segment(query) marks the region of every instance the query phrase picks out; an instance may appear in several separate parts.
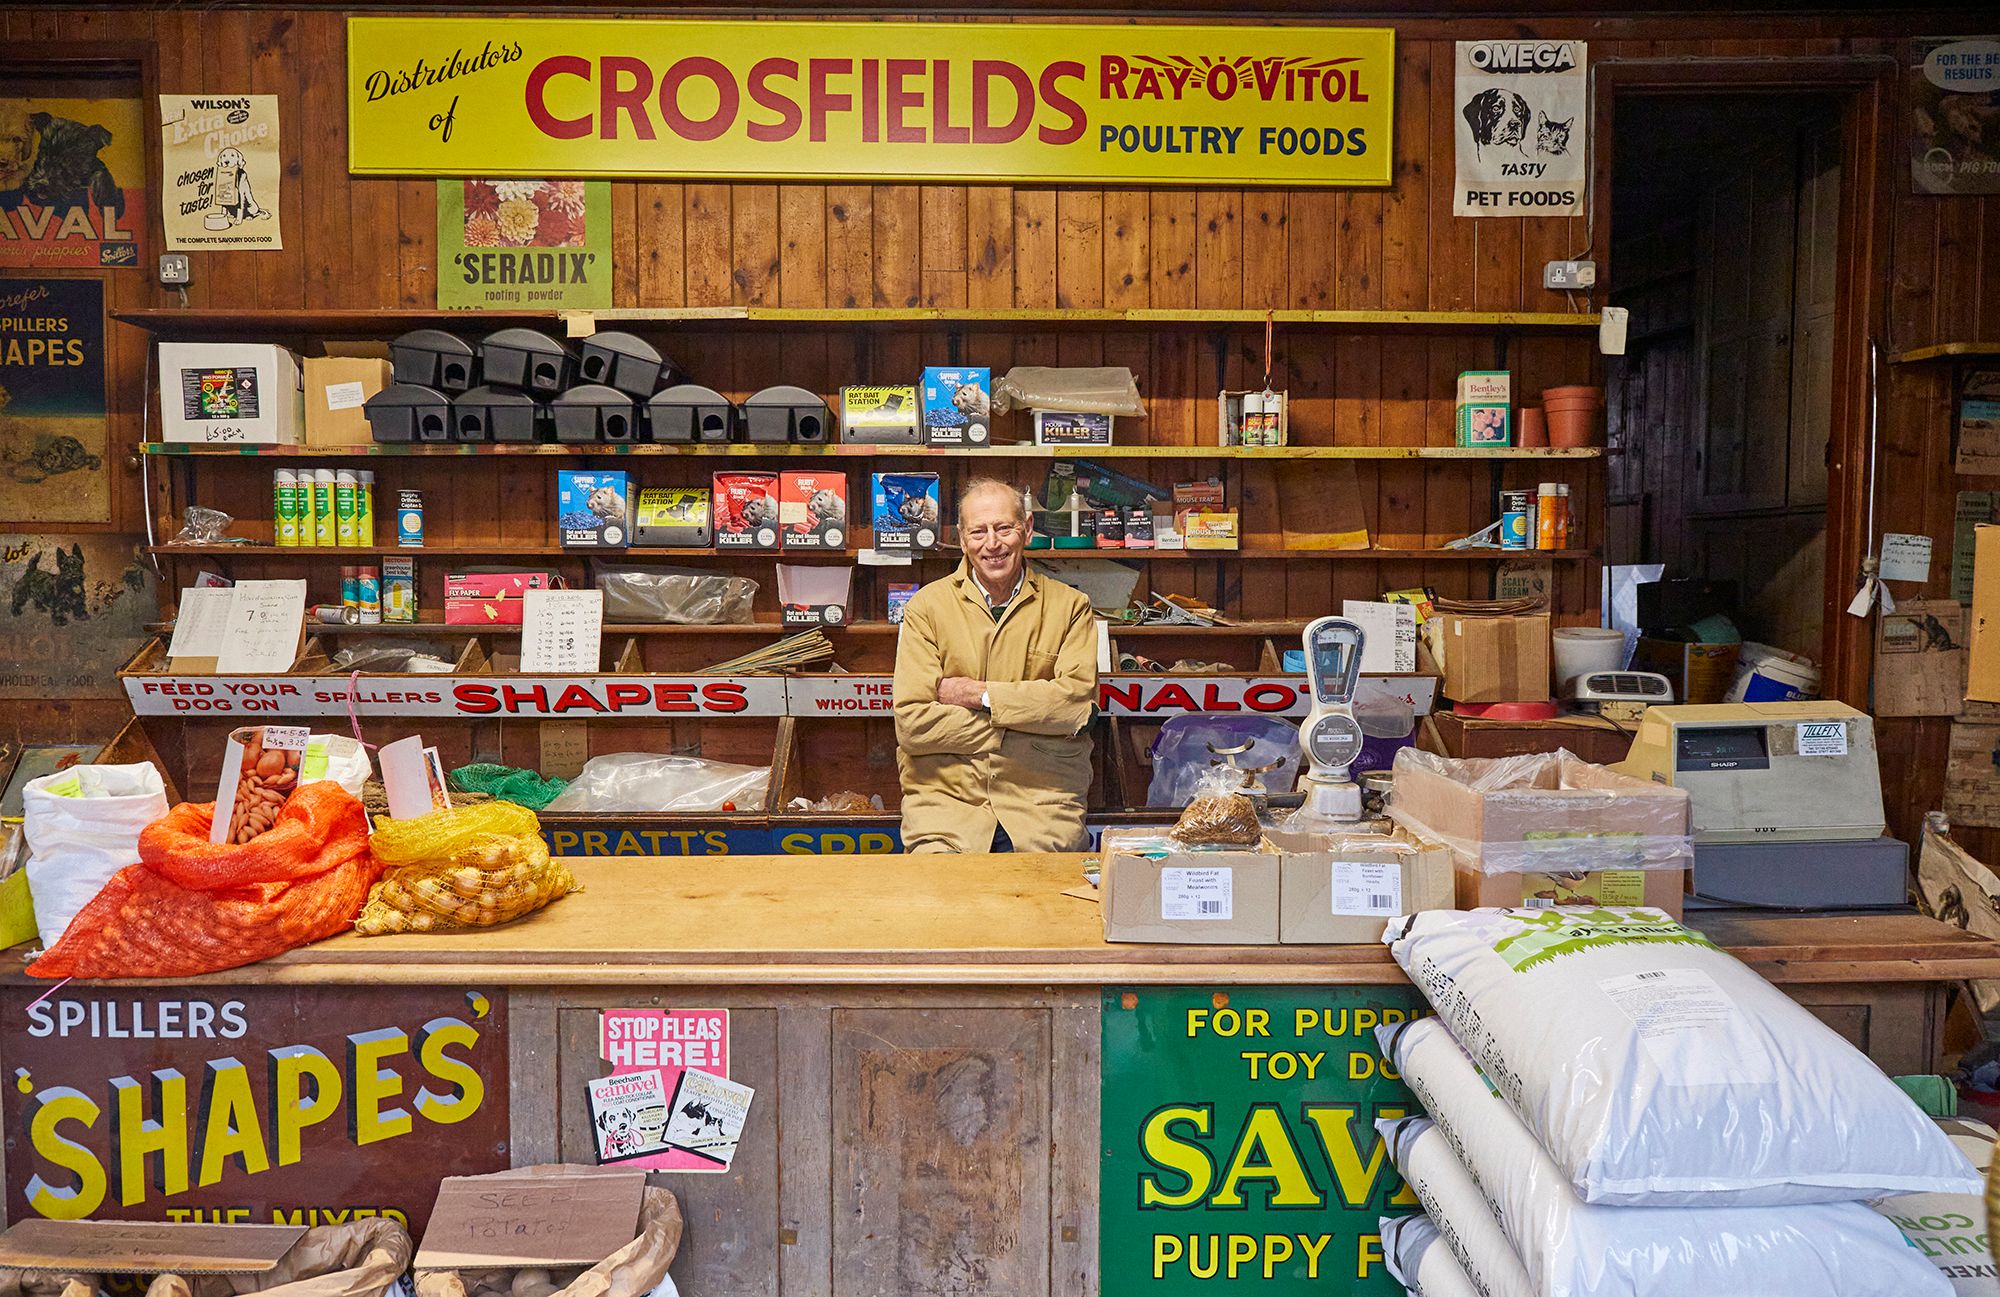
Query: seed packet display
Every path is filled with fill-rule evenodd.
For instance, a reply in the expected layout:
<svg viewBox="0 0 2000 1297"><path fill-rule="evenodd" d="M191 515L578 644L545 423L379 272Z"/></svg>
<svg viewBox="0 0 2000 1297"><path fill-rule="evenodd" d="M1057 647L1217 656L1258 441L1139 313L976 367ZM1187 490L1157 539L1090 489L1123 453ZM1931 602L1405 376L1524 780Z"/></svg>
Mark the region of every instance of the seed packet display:
<svg viewBox="0 0 2000 1297"><path fill-rule="evenodd" d="M874 547L879 550L933 549L939 540L940 494L939 476L935 473L889 473L873 473L871 481Z"/></svg>
<svg viewBox="0 0 2000 1297"><path fill-rule="evenodd" d="M927 445L938 446L982 447L990 444L991 406L991 372L987 367L932 368L924 370L922 388L922 414Z"/></svg>
<svg viewBox="0 0 2000 1297"><path fill-rule="evenodd" d="M847 478L843 472L787 470L781 474L780 513L783 547L789 549L839 549L846 547L848 519Z"/></svg>
<svg viewBox="0 0 2000 1297"><path fill-rule="evenodd" d="M713 503L716 548L776 550L780 547L780 478L776 472L717 472L713 480Z"/></svg>
<svg viewBox="0 0 2000 1297"><path fill-rule="evenodd" d="M627 473L611 472L558 470L559 527L564 547L593 548L623 548L630 544L631 529Z"/></svg>

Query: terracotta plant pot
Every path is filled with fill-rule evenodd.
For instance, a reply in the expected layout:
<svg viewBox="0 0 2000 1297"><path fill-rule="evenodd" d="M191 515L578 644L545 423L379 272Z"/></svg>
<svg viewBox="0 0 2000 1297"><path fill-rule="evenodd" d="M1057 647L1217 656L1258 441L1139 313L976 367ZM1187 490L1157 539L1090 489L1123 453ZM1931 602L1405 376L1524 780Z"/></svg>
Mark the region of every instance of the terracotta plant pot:
<svg viewBox="0 0 2000 1297"><path fill-rule="evenodd" d="M1597 444L1598 418L1603 406L1602 389L1592 386L1570 386L1546 389L1543 394L1549 442L1552 447L1570 449L1587 447Z"/></svg>
<svg viewBox="0 0 2000 1297"><path fill-rule="evenodd" d="M1518 425L1517 446L1524 448L1540 448L1549 446L1549 439L1543 408L1523 405L1518 412Z"/></svg>

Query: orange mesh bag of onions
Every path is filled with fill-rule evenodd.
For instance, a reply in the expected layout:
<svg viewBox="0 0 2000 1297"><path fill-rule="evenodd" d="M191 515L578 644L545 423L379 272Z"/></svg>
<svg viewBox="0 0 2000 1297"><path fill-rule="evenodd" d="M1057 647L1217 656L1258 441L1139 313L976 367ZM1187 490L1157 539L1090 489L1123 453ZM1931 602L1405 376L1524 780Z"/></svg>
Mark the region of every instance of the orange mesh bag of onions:
<svg viewBox="0 0 2000 1297"><path fill-rule="evenodd" d="M126 867L75 917L61 939L26 971L45 978L185 977L243 966L337 933L353 923L381 869L370 852L363 804L332 780L302 785L284 804L271 828L243 845L211 844L214 804L181 803L141 832L139 864Z"/></svg>

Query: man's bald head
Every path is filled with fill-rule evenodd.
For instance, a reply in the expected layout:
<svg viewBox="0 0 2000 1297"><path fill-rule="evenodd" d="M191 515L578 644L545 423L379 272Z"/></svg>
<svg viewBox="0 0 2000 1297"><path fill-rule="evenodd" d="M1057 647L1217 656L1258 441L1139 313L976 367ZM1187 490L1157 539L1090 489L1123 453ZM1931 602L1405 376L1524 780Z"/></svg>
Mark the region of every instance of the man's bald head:
<svg viewBox="0 0 2000 1297"><path fill-rule="evenodd" d="M1004 499L1011 508L1010 518L1025 525L1029 520L1027 505L1019 487L990 476L977 476L968 481L958 493L957 512L960 526L964 527L967 510L976 501L983 505L993 505Z"/></svg>

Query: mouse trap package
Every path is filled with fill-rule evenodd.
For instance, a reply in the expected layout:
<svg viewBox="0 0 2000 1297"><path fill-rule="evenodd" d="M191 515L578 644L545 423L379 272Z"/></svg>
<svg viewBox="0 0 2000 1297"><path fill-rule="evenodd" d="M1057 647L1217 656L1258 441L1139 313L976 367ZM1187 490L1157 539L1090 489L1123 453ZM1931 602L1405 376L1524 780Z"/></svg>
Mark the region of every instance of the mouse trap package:
<svg viewBox="0 0 2000 1297"><path fill-rule="evenodd" d="M939 475L933 472L884 472L871 475L874 548L882 550L931 549L939 541L940 501Z"/></svg>
<svg viewBox="0 0 2000 1297"><path fill-rule="evenodd" d="M847 479L845 473L816 470L785 470L781 476L780 513L783 547L789 549L840 549L846 547L848 522Z"/></svg>
<svg viewBox="0 0 2000 1297"><path fill-rule="evenodd" d="M776 550L780 547L780 479L778 473L751 471L715 472L713 479L713 508L716 548Z"/></svg>

